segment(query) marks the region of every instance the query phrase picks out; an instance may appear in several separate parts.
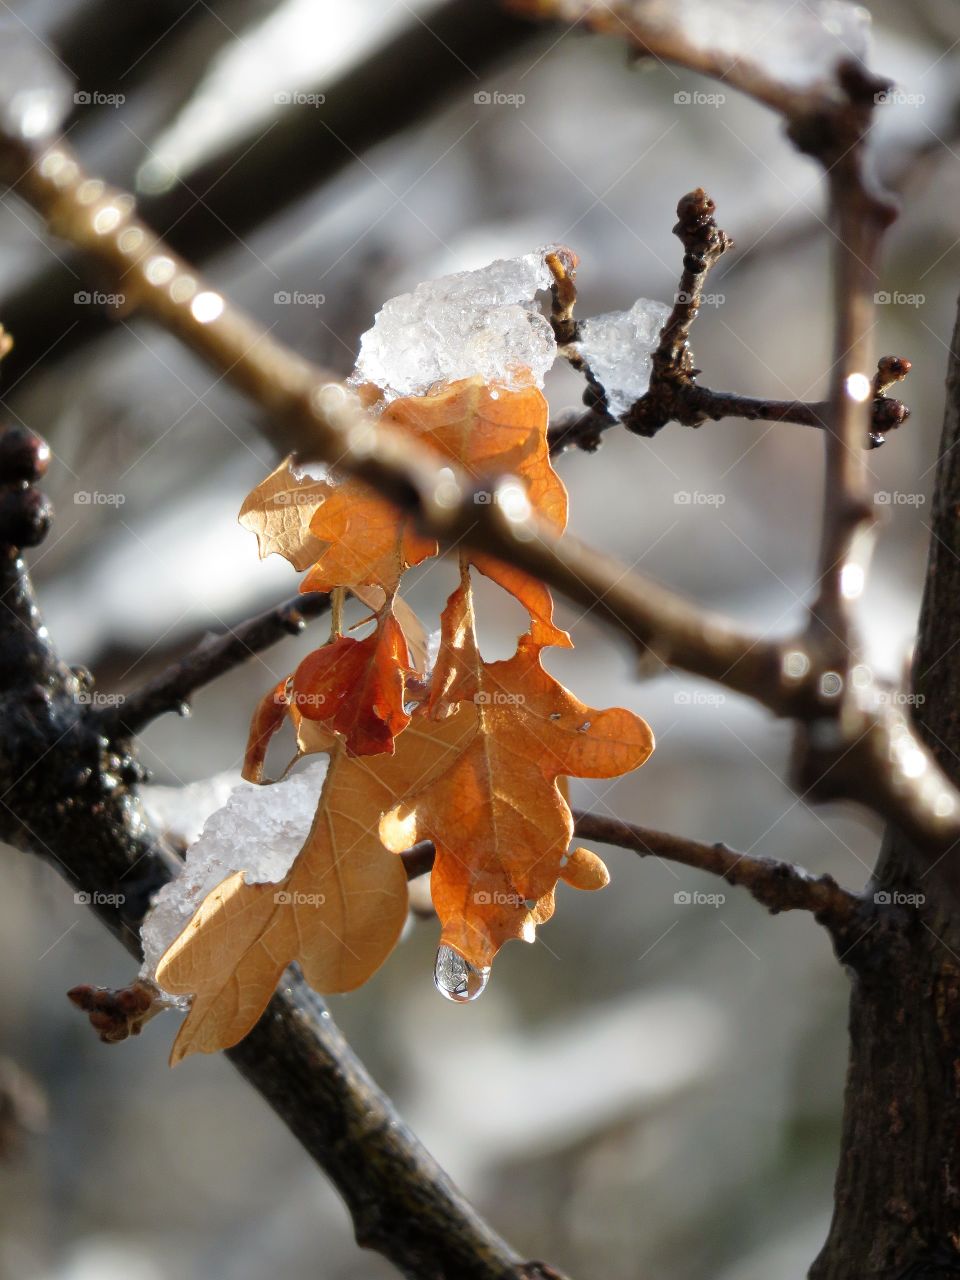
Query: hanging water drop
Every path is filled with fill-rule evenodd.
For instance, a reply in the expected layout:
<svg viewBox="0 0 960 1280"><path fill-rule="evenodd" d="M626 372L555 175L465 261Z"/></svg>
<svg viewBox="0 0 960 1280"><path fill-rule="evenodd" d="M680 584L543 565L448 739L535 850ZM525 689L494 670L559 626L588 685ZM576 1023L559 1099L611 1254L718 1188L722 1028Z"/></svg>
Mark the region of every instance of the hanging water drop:
<svg viewBox="0 0 960 1280"><path fill-rule="evenodd" d="M443 943L438 949L435 966L434 979L436 987L445 998L458 1003L464 1003L477 999L485 989L489 978L490 968L479 968L473 965L452 948Z"/></svg>

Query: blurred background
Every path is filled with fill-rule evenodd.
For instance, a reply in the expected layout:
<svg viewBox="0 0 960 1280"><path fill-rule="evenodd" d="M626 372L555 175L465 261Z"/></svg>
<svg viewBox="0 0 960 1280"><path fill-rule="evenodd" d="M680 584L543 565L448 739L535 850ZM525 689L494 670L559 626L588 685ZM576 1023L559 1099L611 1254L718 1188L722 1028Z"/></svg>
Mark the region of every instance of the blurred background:
<svg viewBox="0 0 960 1280"><path fill-rule="evenodd" d="M635 62L616 40L519 22L478 0L11 0L3 17L62 62L78 89L68 137L89 168L139 192L146 217L279 338L344 375L381 301L427 278L561 241L578 251L581 316L674 294L681 257L671 232L678 197L703 184L737 245L711 277L693 344L707 386L786 398L822 397L830 358L829 235L816 165L793 152L770 113L680 70ZM604 849L614 884L596 896L559 889L557 913L534 946L508 945L482 1001L462 1008L443 1002L431 984L437 922L418 919L390 961L362 991L331 1003L354 1045L434 1154L523 1256L544 1257L580 1280L775 1280L803 1275L826 1234L839 1134L848 981L809 917L770 918L745 894L659 861ZM107 1049L63 996L74 983L125 984L133 963L45 865L4 849L0 926L0 1091L6 1100L0 1172L1 1280L376 1279L393 1273L379 1258L358 1251L339 1199L276 1118L221 1057L166 1068L175 1015L154 1020L140 1039ZM59 518L32 562L42 604L64 658L90 667L102 692L129 690L197 641L294 594L298 578L284 561L262 562L235 517L243 497L278 459L253 411L172 340L97 294L110 294L7 191L0 195L0 318L18 343L0 384L4 414L45 434L56 455L47 481ZM869 461L884 530L863 614L871 665L895 677L908 657L925 561L929 504L960 258L957 0L911 4L874 3L875 65L899 86L876 124L876 166L904 203L888 244L876 332L877 350L909 356L915 368L902 393L914 415ZM822 441L808 428L730 421L691 430L672 425L650 442L613 429L598 454L560 459L576 533L700 601L778 634L800 621L816 558ZM879 829L851 809L810 807L783 784L790 734L748 703L655 667L641 671L616 637L560 602L577 650L552 656L549 668L592 705L625 704L652 723L659 749L643 771L614 783L573 783L574 805L805 864L859 888L869 873ZM201 693L191 719L164 718L142 740L154 787L147 802L175 832L190 835L235 785L252 703L326 635L322 621ZM506 656L520 628L520 610L486 582L479 584L485 657ZM412 604L434 620L455 578L450 565L413 574ZM554 414L579 404L581 379L557 368L547 383ZM675 901L693 891L727 892L720 906Z"/></svg>

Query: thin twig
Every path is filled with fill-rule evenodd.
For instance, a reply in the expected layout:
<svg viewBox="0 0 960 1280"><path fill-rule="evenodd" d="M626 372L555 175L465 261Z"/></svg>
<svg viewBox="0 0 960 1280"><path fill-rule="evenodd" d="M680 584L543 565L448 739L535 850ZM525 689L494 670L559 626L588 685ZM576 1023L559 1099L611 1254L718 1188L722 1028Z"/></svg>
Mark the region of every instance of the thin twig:
<svg viewBox="0 0 960 1280"><path fill-rule="evenodd" d="M301 633L307 621L322 615L330 606L330 597L326 593L312 592L299 595L220 636L209 635L182 659L173 663L144 685L115 705L93 709L105 735L118 738L128 738L140 732L150 722L166 712L181 712L198 689L284 637Z"/></svg>
<svg viewBox="0 0 960 1280"><path fill-rule="evenodd" d="M519 514L506 503L473 501L478 488L497 497L500 481L484 478L479 485L450 466L441 477L430 449L375 426L349 392L280 344L213 290L135 217L129 199L90 180L61 140L39 156L24 155L14 147L0 153L8 168L18 156L27 167L17 187L59 234L84 249L114 274L127 273L130 297L262 407L305 461L320 458L365 482L416 520L420 528L447 546L477 547L533 575L614 625L642 650L673 666L724 684L781 714L812 722L832 715L836 692L820 678L835 668L833 650L826 659L820 649L825 632L783 642L772 641L702 609L567 535L559 537L532 514ZM920 789L913 779L883 773L878 787L863 787L866 764L859 742L872 724L882 742L888 728L886 718L878 716L834 737L828 762L834 784L896 822L934 859L960 837L960 797L930 756L923 763L932 786ZM806 783L817 799L819 776Z"/></svg>
<svg viewBox="0 0 960 1280"><path fill-rule="evenodd" d="M863 923L875 908L872 902L840 885L828 874L816 877L804 869L784 861L737 852L720 843L710 844L630 824L616 819L574 809L574 833L578 837L630 850L641 856L654 856L721 877L729 884L746 888L756 900L773 913L797 910L809 912L834 935L845 935L851 926ZM431 842L422 842L402 855L409 880L430 872L434 859L434 848Z"/></svg>
<svg viewBox="0 0 960 1280"><path fill-rule="evenodd" d="M61 662L35 603L30 578L15 548L8 547L0 559L0 587L8 607L0 613L0 721L5 729L0 764L0 839L53 864L134 956L141 958L140 924L155 892L180 871L179 861L149 824L133 790L142 773L122 736L105 739L103 718L95 714L77 676ZM270 1105L334 1183L350 1210L358 1243L378 1251L407 1276L454 1276L468 1280L522 1280L536 1273L477 1214L396 1113L342 1037L325 1006L295 972L288 972L255 1029L227 1055ZM160 699L187 691L235 652L236 637L226 637L175 670L153 696ZM10 482L24 456L22 449L6 450L0 436L0 485ZM274 640L283 632L282 609L250 624ZM96 1011L96 993L87 992L84 1000Z"/></svg>

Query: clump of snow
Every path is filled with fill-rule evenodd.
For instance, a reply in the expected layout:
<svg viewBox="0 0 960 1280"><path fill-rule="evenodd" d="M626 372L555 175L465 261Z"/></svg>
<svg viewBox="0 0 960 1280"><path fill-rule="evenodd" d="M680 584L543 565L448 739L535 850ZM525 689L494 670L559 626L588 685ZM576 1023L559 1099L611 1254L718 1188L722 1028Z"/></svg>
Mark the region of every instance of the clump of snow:
<svg viewBox="0 0 960 1280"><path fill-rule="evenodd" d="M721 4L714 0L649 0L636 6L640 21L682 36L687 43L720 59L723 72L738 62L751 63L779 82L797 88L810 87L833 78L838 61L851 57L866 61L870 44L870 13L862 6L840 0L731 0Z"/></svg>
<svg viewBox="0 0 960 1280"><path fill-rule="evenodd" d="M205 822L213 812L226 804L232 792L243 781L238 770L230 770L192 783L176 786L147 784L140 788L141 803L151 824L168 836L185 845L190 845L199 838Z"/></svg>
<svg viewBox="0 0 960 1280"><path fill-rule="evenodd" d="M598 315L581 322L579 340L571 346L588 364L593 375L605 390L609 409L614 416L620 416L647 391L651 372L651 355L658 345L659 334L671 311L669 306L658 301L640 298L628 311L611 312Z"/></svg>
<svg viewBox="0 0 960 1280"><path fill-rule="evenodd" d="M264 786L243 782L234 789L224 805L208 816L198 839L187 849L185 865L179 877L162 888L144 921L141 932L144 954L141 976L153 980L158 962L169 945L185 927L206 895L232 873L243 870L249 883L277 882L286 875L306 839L316 810L327 767L326 759L317 761L276 784Z"/></svg>
<svg viewBox="0 0 960 1280"><path fill-rule="evenodd" d="M497 260L478 270L460 272L418 284L414 290L387 301L362 339L353 382L370 382L382 389L386 400L424 393L439 384L478 375L488 382L514 389L529 382L530 374L539 386L556 357L557 347L552 329L536 303L536 293L549 289L553 279L545 260L549 247L515 258Z"/></svg>

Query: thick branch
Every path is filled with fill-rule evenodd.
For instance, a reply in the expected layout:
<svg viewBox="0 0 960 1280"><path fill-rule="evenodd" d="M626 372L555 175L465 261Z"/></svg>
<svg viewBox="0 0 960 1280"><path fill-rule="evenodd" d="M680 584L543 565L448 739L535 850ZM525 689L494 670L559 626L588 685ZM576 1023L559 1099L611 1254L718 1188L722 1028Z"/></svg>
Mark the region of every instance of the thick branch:
<svg viewBox="0 0 960 1280"><path fill-rule="evenodd" d="M379 1251L409 1277L455 1277L465 1280L527 1280L550 1273L539 1264L523 1262L480 1218L397 1115L335 1027L322 1001L293 973L288 973L257 1026L228 1056L280 1116L337 1187L351 1211L359 1243ZM0 614L0 722L4 727L0 764L0 839L50 861L89 902L133 956L140 957L139 926L155 892L178 871L178 861L146 821L133 789L142 772L122 738L106 738L103 719L93 713L77 676L59 661L34 603L30 581L14 547L2 562L4 595L16 605ZM200 656L179 675L178 694L233 654L234 638L213 642L214 656ZM282 610L250 624L277 638ZM0 437L0 485L13 473L3 469L4 448ZM172 693L173 678L155 696Z"/></svg>
<svg viewBox="0 0 960 1280"><path fill-rule="evenodd" d="M443 545L479 548L526 571L612 624L665 663L711 679L749 696L778 713L809 721L833 716L837 691L821 677L835 669L833 652L819 632L793 643L776 643L702 610L568 536L559 537L532 514L498 501L500 481L484 480L477 486L463 474L441 475L431 450L376 427L349 392L281 345L202 282L136 218L125 196L93 184L61 141L28 162L17 188L57 231L115 273L127 272L131 297L264 409L305 460L319 458L362 480L411 516ZM960 798L930 760L936 788L926 792L899 775L881 788L863 787L864 754L857 744L868 724L855 737L835 736L832 760L844 763L833 779L849 779L850 791L874 809L899 821L937 857L960 835ZM884 717L874 717L871 724L882 743L888 727ZM479 504L473 499L478 488L495 500ZM957 801L947 809L936 806L945 794ZM23 150L7 149L8 167Z"/></svg>

